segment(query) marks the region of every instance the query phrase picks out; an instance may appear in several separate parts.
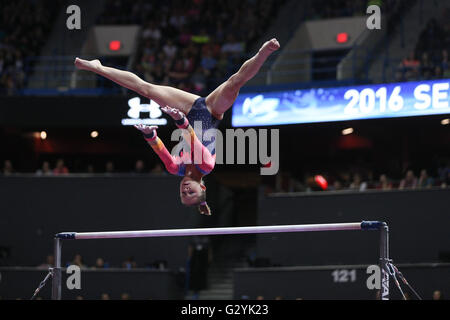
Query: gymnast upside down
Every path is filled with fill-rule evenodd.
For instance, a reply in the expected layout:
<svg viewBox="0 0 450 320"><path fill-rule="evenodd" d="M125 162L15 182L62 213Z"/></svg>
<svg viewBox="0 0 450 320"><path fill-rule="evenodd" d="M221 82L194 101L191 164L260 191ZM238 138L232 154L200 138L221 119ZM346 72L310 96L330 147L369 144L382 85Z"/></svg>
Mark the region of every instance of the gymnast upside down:
<svg viewBox="0 0 450 320"><path fill-rule="evenodd" d="M75 60L75 66L79 69L90 71L107 78L118 84L154 101L161 106L161 110L173 118L177 126L188 131L190 135L194 150L196 146L202 150L202 164L197 164L180 162L171 155L157 135L156 126L149 126L141 125L135 127L143 133L148 143L164 163L169 173L184 177L180 183L180 194L181 202L187 206L197 206L201 214L211 215L211 211L206 202L206 188L202 178L213 170L215 163L215 153L208 150L208 142L199 142L190 124L196 121L202 121L202 132L212 128L217 128L225 112L232 106L238 95L241 88L256 75L263 64L272 53L280 48L280 44L275 38L264 43L258 53L243 64L240 69L205 98L171 87L152 84L144 81L133 73L103 66L99 60L89 61L77 58Z"/></svg>

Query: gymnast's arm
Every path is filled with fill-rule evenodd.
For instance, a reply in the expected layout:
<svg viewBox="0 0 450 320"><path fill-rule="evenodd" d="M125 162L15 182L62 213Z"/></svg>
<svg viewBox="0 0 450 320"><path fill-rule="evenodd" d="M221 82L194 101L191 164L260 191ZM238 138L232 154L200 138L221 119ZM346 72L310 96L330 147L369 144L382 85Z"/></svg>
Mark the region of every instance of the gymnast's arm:
<svg viewBox="0 0 450 320"><path fill-rule="evenodd" d="M191 154L195 154L195 151L199 150L201 152L202 160L200 164L198 165L201 170L203 174L208 174L214 169L216 157L215 155L211 155L210 151L203 145L196 135L194 130L187 119L184 114L177 109L168 107L164 107L160 109L168 114L174 119L176 124L178 128L186 130L189 134L189 137L185 137L191 140Z"/></svg>
<svg viewBox="0 0 450 320"><path fill-rule="evenodd" d="M143 133L145 139L155 152L160 158L163 162L168 172L172 174L177 175L179 171L179 166L176 162L173 156L172 156L164 145L161 139L157 135L156 131L157 127L152 125L151 127L143 125L134 126Z"/></svg>

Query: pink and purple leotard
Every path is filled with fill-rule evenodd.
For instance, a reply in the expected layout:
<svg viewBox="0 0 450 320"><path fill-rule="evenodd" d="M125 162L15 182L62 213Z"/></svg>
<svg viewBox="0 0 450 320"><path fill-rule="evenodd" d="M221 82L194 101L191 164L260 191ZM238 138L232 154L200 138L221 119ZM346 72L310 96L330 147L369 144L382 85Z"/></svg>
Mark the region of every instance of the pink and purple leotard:
<svg viewBox="0 0 450 320"><path fill-rule="evenodd" d="M220 121L213 116L209 111L206 106L205 98L200 98L196 100L187 116L176 122L177 127L185 130L183 136L186 141L190 140L190 155L184 155L181 153L176 156L171 155L159 137L156 135L152 137L146 137L147 141L163 162L168 172L175 175L181 176L185 176L186 166L187 162L193 163L196 167L203 175L207 175L214 169L216 157L215 150L215 137L207 141L205 139L199 140L191 124L201 120L202 128L202 136L208 129L217 129ZM201 154L201 160L199 158Z"/></svg>

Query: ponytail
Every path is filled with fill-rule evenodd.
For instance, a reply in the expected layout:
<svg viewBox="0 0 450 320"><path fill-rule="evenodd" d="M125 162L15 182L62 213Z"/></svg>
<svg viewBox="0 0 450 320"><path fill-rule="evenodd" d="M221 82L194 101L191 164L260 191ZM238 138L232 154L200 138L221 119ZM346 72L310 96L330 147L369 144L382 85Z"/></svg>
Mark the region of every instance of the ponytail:
<svg viewBox="0 0 450 320"><path fill-rule="evenodd" d="M204 202L203 202L198 205L198 209L200 213L207 216L211 216L211 212L210 208L206 202L205 200Z"/></svg>

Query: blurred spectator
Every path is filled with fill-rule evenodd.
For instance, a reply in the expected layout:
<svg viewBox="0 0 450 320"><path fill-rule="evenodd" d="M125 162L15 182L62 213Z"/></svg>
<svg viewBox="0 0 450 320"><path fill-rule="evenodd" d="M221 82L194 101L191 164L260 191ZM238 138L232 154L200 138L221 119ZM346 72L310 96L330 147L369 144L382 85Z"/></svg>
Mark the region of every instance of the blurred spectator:
<svg viewBox="0 0 450 320"><path fill-rule="evenodd" d="M182 59L176 59L172 65L172 66L169 72L169 77L173 84L178 84L183 80L187 78L189 74L188 73L185 69L185 67Z"/></svg>
<svg viewBox="0 0 450 320"><path fill-rule="evenodd" d="M221 45L218 43L216 38L214 37L212 37L209 42L203 45L201 51L202 55L205 55L205 53L210 52L213 57L215 58L219 57L219 56L221 52Z"/></svg>
<svg viewBox="0 0 450 320"><path fill-rule="evenodd" d="M413 69L417 69L417 71L420 67L420 62L417 58L416 60L415 53L413 52L411 52L409 56L402 61L402 65L405 70Z"/></svg>
<svg viewBox="0 0 450 320"><path fill-rule="evenodd" d="M108 268L108 265L104 262L103 258L99 257L96 260L94 268L99 269L103 269Z"/></svg>
<svg viewBox="0 0 450 320"><path fill-rule="evenodd" d="M428 175L427 170L423 169L424 170L421 170L417 185L418 188L430 188L433 186L434 182L434 180L430 177Z"/></svg>
<svg viewBox="0 0 450 320"><path fill-rule="evenodd" d="M114 173L115 169L114 167L114 163L112 161L108 161L105 166L105 172L106 174L110 174Z"/></svg>
<svg viewBox="0 0 450 320"><path fill-rule="evenodd" d="M127 293L122 293L121 296L121 300L130 300L130 295Z"/></svg>
<svg viewBox="0 0 450 320"><path fill-rule="evenodd" d="M201 45L204 44L208 43L210 40L210 38L205 29L203 29L205 28L201 29L200 33L193 35L192 34L191 40L193 43Z"/></svg>
<svg viewBox="0 0 450 320"><path fill-rule="evenodd" d="M178 40L180 44L184 46L188 44L190 41L192 37L192 35L190 31L186 27L182 27L179 34Z"/></svg>
<svg viewBox="0 0 450 320"><path fill-rule="evenodd" d="M74 257L74 258L71 264L74 265L76 265L80 267L80 268L84 268L87 267L83 264L82 257L80 254L76 254Z"/></svg>
<svg viewBox="0 0 450 320"><path fill-rule="evenodd" d="M211 52L209 50L205 52L201 61L201 67L202 67L207 70L211 70L215 68L217 64L217 60L213 57Z"/></svg>
<svg viewBox="0 0 450 320"><path fill-rule="evenodd" d="M43 269L47 269L54 266L54 256L52 255L47 255L46 260L46 262L38 266L38 267Z"/></svg>
<svg viewBox="0 0 450 320"><path fill-rule="evenodd" d="M95 172L94 166L92 164L88 164L87 169L87 173L90 174L94 174Z"/></svg>
<svg viewBox="0 0 450 320"><path fill-rule="evenodd" d="M81 296L76 296L75 300L83 300L85 299Z"/></svg>
<svg viewBox="0 0 450 320"><path fill-rule="evenodd" d="M443 184L444 184L448 178L448 174L450 173L450 166L444 162L439 166L438 171L438 178L442 185Z"/></svg>
<svg viewBox="0 0 450 320"><path fill-rule="evenodd" d="M349 188L350 184L352 183L351 180L351 176L349 172L342 172L339 174L340 180L342 183L343 188L345 189Z"/></svg>
<svg viewBox="0 0 450 320"><path fill-rule="evenodd" d="M443 50L442 51L442 62L443 78L450 78L450 68L448 55L448 51L449 50L445 49ZM447 31L449 38L450 36L450 31L448 33ZM449 28L450 30L450 27Z"/></svg>
<svg viewBox="0 0 450 320"><path fill-rule="evenodd" d="M441 187L445 188L450 186L450 171L447 171L447 175L443 181L441 183Z"/></svg>
<svg viewBox="0 0 450 320"><path fill-rule="evenodd" d="M6 160L5 159L4 164L2 171L3 175L8 176L6 175L10 175L14 173L14 168L13 170L12 162L10 160Z"/></svg>
<svg viewBox="0 0 450 320"><path fill-rule="evenodd" d="M264 296L260 295L256 297L256 300L264 300Z"/></svg>
<svg viewBox="0 0 450 320"><path fill-rule="evenodd" d="M293 178L290 172L282 171L280 170L277 174L275 178L275 192L281 193L286 192L292 192L299 191L299 185L298 181ZM311 183L315 186L316 185L314 181Z"/></svg>
<svg viewBox="0 0 450 320"><path fill-rule="evenodd" d="M233 55L238 55L242 54L245 48L244 47L242 42L237 41L233 34L229 34L226 41L222 47L221 52L226 53Z"/></svg>
<svg viewBox="0 0 450 320"><path fill-rule="evenodd" d="M374 177L374 173L371 169L369 170L368 171L366 176L367 176L366 182L367 184L367 189L371 189L375 188L376 184L376 182Z"/></svg>
<svg viewBox="0 0 450 320"><path fill-rule="evenodd" d="M56 163L56 166L53 171L54 175L61 175L68 174L69 172L68 168L66 167L63 159L58 159Z"/></svg>
<svg viewBox="0 0 450 320"><path fill-rule="evenodd" d="M437 79L435 80L441 79L443 78L443 74L441 66L437 65L438 66L435 66L434 70L433 79Z"/></svg>
<svg viewBox="0 0 450 320"><path fill-rule="evenodd" d="M343 190L343 188L342 184L339 180L335 180L332 186L331 188L330 186L330 191L339 191Z"/></svg>
<svg viewBox="0 0 450 320"><path fill-rule="evenodd" d="M159 163L157 163L153 169L151 171L152 174L159 175L166 175L166 173L161 164Z"/></svg>
<svg viewBox="0 0 450 320"><path fill-rule="evenodd" d="M155 40L159 40L161 37L161 32L160 30L155 23L156 22L150 22L147 26L142 32L142 36L144 40L149 39Z"/></svg>
<svg viewBox="0 0 450 320"><path fill-rule="evenodd" d="M437 290L435 291L434 291L432 296L432 300L442 300L442 295L441 291Z"/></svg>
<svg viewBox="0 0 450 320"><path fill-rule="evenodd" d="M365 191L367 188L367 183L362 181L361 176L360 174L354 174L353 180L349 188L353 190L361 191Z"/></svg>
<svg viewBox="0 0 450 320"><path fill-rule="evenodd" d="M169 20L170 25L176 28L180 28L184 26L186 23L186 18L181 9L182 8L178 8L176 9L175 9Z"/></svg>
<svg viewBox="0 0 450 320"><path fill-rule="evenodd" d="M408 170L404 179L401 180L399 187L399 189L415 189L417 186L417 179L415 176L413 171L412 170Z"/></svg>
<svg viewBox="0 0 450 320"><path fill-rule="evenodd" d="M189 288L194 291L194 295L198 297L199 291L207 288L207 277L209 264L211 263L212 257L212 250L207 237L198 237L197 235L189 245L188 249L189 267L190 272L189 277Z"/></svg>
<svg viewBox="0 0 450 320"><path fill-rule="evenodd" d="M209 73L207 69L203 69L200 65L192 75L191 80L193 84L194 88L193 89L194 93L201 95L204 93L207 85L207 78Z"/></svg>
<svg viewBox="0 0 450 320"><path fill-rule="evenodd" d="M145 165L143 160L137 160L135 165L134 172L134 173L138 174L142 174L145 173Z"/></svg>
<svg viewBox="0 0 450 320"><path fill-rule="evenodd" d="M106 293L102 293L101 296L101 300L110 300L110 298L109 294Z"/></svg>
<svg viewBox="0 0 450 320"><path fill-rule="evenodd" d="M163 50L166 56L170 58L174 58L176 53L177 53L177 47L176 47L171 39L169 39L165 45L164 44Z"/></svg>
<svg viewBox="0 0 450 320"><path fill-rule="evenodd" d="M380 175L380 176L378 184L376 188L382 190L391 190L393 186L391 182L389 180L386 174L385 174Z"/></svg>
<svg viewBox="0 0 450 320"><path fill-rule="evenodd" d="M434 66L432 62L429 57L428 53L423 51L420 64L421 66L421 76L425 79L430 79L433 71L434 70Z"/></svg>
<svg viewBox="0 0 450 320"><path fill-rule="evenodd" d="M49 176L53 175L53 171L51 170L50 165L48 161L44 161L42 164L42 167L36 171L36 175L43 176Z"/></svg>
<svg viewBox="0 0 450 320"><path fill-rule="evenodd" d="M135 262L133 257L130 257L122 263L122 267L126 269L133 269L137 267L137 266L136 262Z"/></svg>

